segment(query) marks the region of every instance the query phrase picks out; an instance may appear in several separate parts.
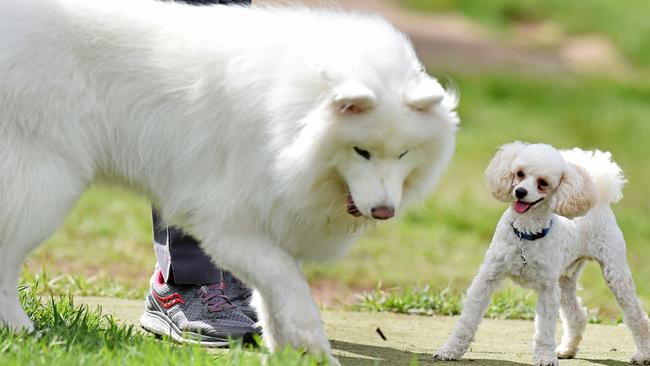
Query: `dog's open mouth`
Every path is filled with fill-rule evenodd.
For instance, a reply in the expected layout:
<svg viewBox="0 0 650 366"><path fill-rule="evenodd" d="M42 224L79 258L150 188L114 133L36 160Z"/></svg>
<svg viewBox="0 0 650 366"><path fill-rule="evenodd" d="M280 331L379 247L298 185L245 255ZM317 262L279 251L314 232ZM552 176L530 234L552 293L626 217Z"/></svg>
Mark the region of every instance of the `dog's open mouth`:
<svg viewBox="0 0 650 366"><path fill-rule="evenodd" d="M532 202L526 202L518 200L514 202L513 207L515 211L521 214L526 212L535 205L543 200L545 198L540 198L540 199L531 203Z"/></svg>
<svg viewBox="0 0 650 366"><path fill-rule="evenodd" d="M351 195L352 194L348 194L347 199L347 212L351 215L355 217L359 217L363 215L362 214L356 206Z"/></svg>

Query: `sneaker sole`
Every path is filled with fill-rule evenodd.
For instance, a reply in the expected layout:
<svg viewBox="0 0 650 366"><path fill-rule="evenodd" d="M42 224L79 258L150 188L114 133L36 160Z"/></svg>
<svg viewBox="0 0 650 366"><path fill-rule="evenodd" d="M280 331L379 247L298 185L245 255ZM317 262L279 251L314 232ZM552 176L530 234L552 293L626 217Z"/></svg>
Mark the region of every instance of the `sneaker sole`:
<svg viewBox="0 0 650 366"><path fill-rule="evenodd" d="M148 332L161 336L168 336L174 341L178 343L197 344L208 347L224 347L230 345L230 340L226 339L219 339L211 337L206 339L208 336L190 332L181 332L173 323L170 319L163 314L158 312L145 309L145 311L141 317L140 320L141 327Z"/></svg>

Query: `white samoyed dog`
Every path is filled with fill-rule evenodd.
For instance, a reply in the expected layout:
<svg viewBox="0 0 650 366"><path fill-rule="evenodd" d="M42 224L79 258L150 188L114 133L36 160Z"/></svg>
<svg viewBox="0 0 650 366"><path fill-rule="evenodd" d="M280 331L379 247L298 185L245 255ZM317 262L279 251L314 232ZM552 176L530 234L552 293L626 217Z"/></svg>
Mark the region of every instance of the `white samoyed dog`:
<svg viewBox="0 0 650 366"><path fill-rule="evenodd" d="M334 258L344 253L372 220L390 218L430 192L453 154L457 124L455 92L444 90L434 78L427 76L406 36L377 16L301 8L200 7L149 0L0 0L0 251L0 324L28 330L34 327L18 303L16 287L21 267L28 253L55 231L82 192L94 181L125 185L146 195L160 211L164 221L194 235L218 265L231 271L259 292L264 339L272 349L288 344L330 357L330 346L301 268L301 261Z"/></svg>

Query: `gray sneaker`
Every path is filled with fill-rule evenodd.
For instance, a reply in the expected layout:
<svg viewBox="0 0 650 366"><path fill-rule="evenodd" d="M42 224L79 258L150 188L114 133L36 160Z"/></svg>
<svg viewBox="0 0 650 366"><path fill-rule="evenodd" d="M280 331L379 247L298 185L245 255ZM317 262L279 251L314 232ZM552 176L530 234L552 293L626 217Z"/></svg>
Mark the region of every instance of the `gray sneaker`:
<svg viewBox="0 0 650 366"><path fill-rule="evenodd" d="M243 313L255 322L257 322L258 318L255 309L251 306L252 290L249 288L242 282L231 274L230 272L222 271L222 275L223 291L230 301Z"/></svg>
<svg viewBox="0 0 650 366"><path fill-rule="evenodd" d="M247 342L252 341L254 334L258 333L253 321L238 309L225 294L222 282L199 286L188 286L172 285L165 283L161 272L157 269L151 279L150 290L145 299L145 310L140 320L142 328L157 335L170 337L180 343L197 343L211 347L227 346L230 340L242 339Z"/></svg>

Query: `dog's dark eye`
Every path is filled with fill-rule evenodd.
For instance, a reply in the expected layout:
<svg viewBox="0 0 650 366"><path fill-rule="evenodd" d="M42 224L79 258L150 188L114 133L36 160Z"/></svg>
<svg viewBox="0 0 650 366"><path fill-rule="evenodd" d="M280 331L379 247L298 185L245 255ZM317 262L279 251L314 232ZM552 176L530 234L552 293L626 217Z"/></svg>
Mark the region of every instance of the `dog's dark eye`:
<svg viewBox="0 0 650 366"><path fill-rule="evenodd" d="M398 159L400 159L406 155L409 151L410 150L407 150L405 151L398 156Z"/></svg>
<svg viewBox="0 0 650 366"><path fill-rule="evenodd" d="M541 190L541 188L546 188L548 185L548 183L543 179L539 179L538 182L538 186Z"/></svg>
<svg viewBox="0 0 650 366"><path fill-rule="evenodd" d="M524 175L523 171L518 171L517 173L517 177L522 178L526 177L525 176L525 173Z"/></svg>
<svg viewBox="0 0 650 366"><path fill-rule="evenodd" d="M370 152L368 151L355 146L354 149L355 152L359 155L363 157L368 160L370 160L371 156Z"/></svg>

